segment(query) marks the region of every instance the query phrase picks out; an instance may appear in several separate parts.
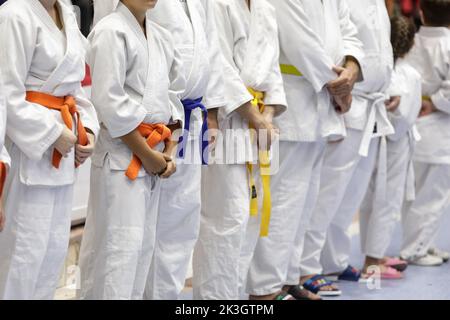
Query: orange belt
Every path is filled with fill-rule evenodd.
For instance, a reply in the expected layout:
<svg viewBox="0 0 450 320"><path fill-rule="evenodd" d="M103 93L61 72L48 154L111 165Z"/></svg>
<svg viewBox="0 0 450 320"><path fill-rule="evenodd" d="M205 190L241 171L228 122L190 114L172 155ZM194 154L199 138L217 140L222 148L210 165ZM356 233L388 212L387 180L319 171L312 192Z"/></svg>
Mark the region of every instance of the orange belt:
<svg viewBox="0 0 450 320"><path fill-rule="evenodd" d="M2 162L0 162L0 168L1 172L0 177L0 197L2 196L4 184L6 179L6 165Z"/></svg>
<svg viewBox="0 0 450 320"><path fill-rule="evenodd" d="M71 130L73 126L73 118L76 113L77 119L77 124L78 144L85 146L89 143L86 131L82 124L81 120L80 115L76 107L76 103L75 98L71 96L61 97L57 97L47 94L39 92L31 91L26 92L26 99L28 102L35 103L52 110L60 111L63 120L66 126ZM59 168L62 157L61 153L55 149L53 153L52 163L55 168Z"/></svg>
<svg viewBox="0 0 450 320"><path fill-rule="evenodd" d="M152 148L156 147L159 143L168 141L171 137L171 131L168 127L163 124L147 124L141 123L137 129L140 133L146 140L148 145ZM132 160L125 174L131 180L135 180L137 177L141 168L142 164L141 160L134 154Z"/></svg>

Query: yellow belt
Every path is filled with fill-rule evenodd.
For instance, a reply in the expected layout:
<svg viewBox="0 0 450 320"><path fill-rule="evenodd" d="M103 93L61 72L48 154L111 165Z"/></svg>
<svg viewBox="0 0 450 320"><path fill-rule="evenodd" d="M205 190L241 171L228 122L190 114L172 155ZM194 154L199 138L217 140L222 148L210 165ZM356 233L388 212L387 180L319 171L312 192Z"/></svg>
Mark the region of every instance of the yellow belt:
<svg viewBox="0 0 450 320"><path fill-rule="evenodd" d="M262 211L260 230L260 237L267 237L269 233L269 229L271 214L271 193L270 184L271 180L270 173L270 168L269 151L259 150L259 160L260 174L263 192ZM251 163L247 163L247 167L249 179L250 197L250 216L258 216L258 195L255 182L253 164ZM263 101L264 97L264 93L256 91L248 87L248 90L254 98L251 102L253 106L258 108L261 113L265 110L265 106Z"/></svg>
<svg viewBox="0 0 450 320"><path fill-rule="evenodd" d="M298 76L298 77L302 77L303 75L295 66L291 65L284 64L280 64L280 69L282 74Z"/></svg>
<svg viewBox="0 0 450 320"><path fill-rule="evenodd" d="M430 101L431 102L432 101L430 96L422 96L422 101Z"/></svg>

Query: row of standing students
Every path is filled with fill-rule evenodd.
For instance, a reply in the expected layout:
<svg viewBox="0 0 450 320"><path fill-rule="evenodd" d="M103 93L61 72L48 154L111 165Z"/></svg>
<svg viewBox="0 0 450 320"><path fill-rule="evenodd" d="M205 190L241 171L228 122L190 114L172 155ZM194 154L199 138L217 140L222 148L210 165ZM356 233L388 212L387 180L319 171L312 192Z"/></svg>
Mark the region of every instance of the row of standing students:
<svg viewBox="0 0 450 320"><path fill-rule="evenodd" d="M176 299L180 295L193 250L194 299L238 299L247 293L253 299L318 299L320 295L339 295L339 288L322 275L333 274L342 280L358 281L371 275L369 267L375 263L383 278L400 278L406 261L385 258L397 214L403 205L403 192L413 199L411 159L418 135L414 126L420 109L422 116L417 123L422 138L414 151L418 175L416 196L405 213L406 238L402 256L411 262L426 265L442 263L441 252L430 251L440 216L448 204L448 152L449 60L448 1L422 0L426 27L420 30L412 53L403 59L413 44L414 32L407 20L396 19L392 30L383 0L270 1L266 0L172 0L158 1L130 0L94 0L95 25L87 40L80 34L73 11L60 0L10 0L0 8L0 75L4 81L0 92L7 151L2 151L3 173L8 169L4 199L4 229L0 236L0 299L52 299L67 249L70 227L70 216L76 169L92 154L91 183L87 217L80 255L80 299ZM367 257L362 273L349 265L351 239L346 232L361 204L362 249ZM92 94L88 100L81 87L86 63L91 67Z"/></svg>

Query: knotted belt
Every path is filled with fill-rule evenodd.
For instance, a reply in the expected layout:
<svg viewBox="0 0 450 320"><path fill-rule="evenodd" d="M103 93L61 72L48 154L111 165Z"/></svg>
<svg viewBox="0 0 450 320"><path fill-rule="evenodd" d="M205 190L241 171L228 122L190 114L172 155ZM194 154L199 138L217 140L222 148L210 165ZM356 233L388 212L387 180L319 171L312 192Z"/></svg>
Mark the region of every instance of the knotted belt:
<svg viewBox="0 0 450 320"><path fill-rule="evenodd" d="M201 103L203 98L193 99L195 100L187 99L181 101L184 107L185 113L185 124L184 128L183 133L179 140L180 147L179 152L179 157L184 159L185 155L186 145L187 145L190 127L190 120L192 112L197 108L201 110L203 118L203 122L200 135L200 148L202 163L203 165L207 165L207 153L205 151L208 147L208 140L204 138L208 130L208 126L207 121L208 112L205 106Z"/></svg>
<svg viewBox="0 0 450 320"><path fill-rule="evenodd" d="M168 142L171 137L171 131L168 127L163 124L147 124L141 123L137 129L143 138L144 137L146 141L150 148L156 147L159 143L164 142ZM142 166L142 161L134 154L125 174L131 180L135 180L138 176L140 170Z"/></svg>
<svg viewBox="0 0 450 320"><path fill-rule="evenodd" d="M71 96L59 97L44 93L33 91L28 91L26 94L26 100L29 102L38 104L49 109L58 111L60 112L64 123L71 131L73 127L74 116L76 115L76 119L78 140L78 144L85 146L89 143L86 130L82 123L81 118L76 106L76 102L75 98ZM55 168L59 168L62 157L61 153L56 148L53 152L52 160L52 164Z"/></svg>
<svg viewBox="0 0 450 320"><path fill-rule="evenodd" d="M271 190L270 185L271 181L270 172L270 160L269 151L265 150L259 150L259 160L260 174L263 192L262 211L260 230L260 237L267 237L269 233L269 228L271 216L271 210L272 206L271 201ZM250 216L258 216L258 195L255 181L253 164L249 162L247 165L249 179L250 197ZM261 113L265 110L264 97L264 93L248 88L248 90L253 97L251 103L253 107L257 108Z"/></svg>

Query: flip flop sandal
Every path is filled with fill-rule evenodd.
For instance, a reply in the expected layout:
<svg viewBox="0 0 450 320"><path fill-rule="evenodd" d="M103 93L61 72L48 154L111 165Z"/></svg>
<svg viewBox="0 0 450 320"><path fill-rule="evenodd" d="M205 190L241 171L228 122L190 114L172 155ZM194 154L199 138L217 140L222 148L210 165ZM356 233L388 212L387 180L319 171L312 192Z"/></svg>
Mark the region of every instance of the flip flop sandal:
<svg viewBox="0 0 450 320"><path fill-rule="evenodd" d="M305 282L303 283L303 287L315 294L317 294L321 296L329 297L334 296L339 296L342 294L341 290L337 289L329 290L321 290L321 288L328 286L332 286L333 284L332 282L328 281L325 277L320 275L316 275Z"/></svg>
<svg viewBox="0 0 450 320"><path fill-rule="evenodd" d="M288 293L284 292L281 293L274 298L273 300L279 301L290 300L296 300L295 297L294 297Z"/></svg>
<svg viewBox="0 0 450 320"><path fill-rule="evenodd" d="M407 269L408 265L407 261L402 260L398 258L392 258L388 257L390 258L386 258L384 263L383 263L385 266L393 268L400 272L404 272Z"/></svg>
<svg viewBox="0 0 450 320"><path fill-rule="evenodd" d="M366 282L369 280L366 278L364 278L359 270L349 265L341 274L337 275L327 275L326 278L330 281L336 282L339 281L361 282Z"/></svg>
<svg viewBox="0 0 450 320"><path fill-rule="evenodd" d="M403 278L403 274L399 271L391 267L387 267L385 271L383 272L381 272L380 277L381 279L392 280L402 279Z"/></svg>
<svg viewBox="0 0 450 320"><path fill-rule="evenodd" d="M289 289L288 294L289 294L295 298L296 300L311 301L315 301L318 299L311 299L310 296L312 293L311 291L304 288L303 286L297 285L298 286L293 286Z"/></svg>

